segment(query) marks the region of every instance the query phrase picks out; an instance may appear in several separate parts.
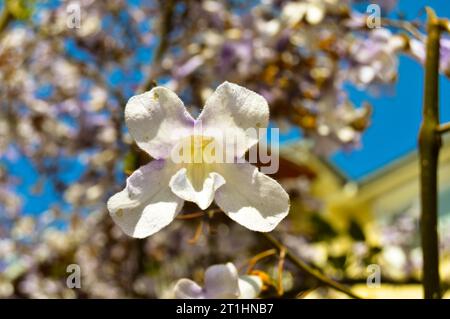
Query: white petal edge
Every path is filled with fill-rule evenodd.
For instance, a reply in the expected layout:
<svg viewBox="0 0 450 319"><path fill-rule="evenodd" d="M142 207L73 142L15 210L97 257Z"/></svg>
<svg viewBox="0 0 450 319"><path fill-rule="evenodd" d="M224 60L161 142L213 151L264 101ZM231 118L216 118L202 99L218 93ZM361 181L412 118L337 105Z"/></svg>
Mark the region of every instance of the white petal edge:
<svg viewBox="0 0 450 319"><path fill-rule="evenodd" d="M191 134L195 120L192 117L187 111L183 103L173 91L163 87L156 87L151 90L142 94L131 97L125 107L125 119L131 135L139 147L148 153L154 158L159 159L169 157L170 152L176 143L182 138Z"/></svg>
<svg viewBox="0 0 450 319"><path fill-rule="evenodd" d="M174 288L174 292L175 298L180 299L205 299L205 295L203 290L198 284L193 281L192 280L183 278L179 280L176 284Z"/></svg>
<svg viewBox="0 0 450 319"><path fill-rule="evenodd" d="M260 277L251 275L244 275L239 277L239 286L240 294L239 299L253 299L257 298L261 291L263 284L263 283Z"/></svg>
<svg viewBox="0 0 450 319"><path fill-rule="evenodd" d="M218 206L232 219L243 226L253 231L266 232L272 231L287 215L290 207L288 195L278 182L266 175L258 171L258 168L248 163L239 163L235 164L222 164L218 172L224 177L226 182L221 188L216 191L215 201Z"/></svg>
<svg viewBox="0 0 450 319"><path fill-rule="evenodd" d="M238 273L236 267L232 263L223 264L215 265L208 267L205 273L205 280L204 289L208 297L208 298L219 299L234 299L239 297Z"/></svg>
<svg viewBox="0 0 450 319"><path fill-rule="evenodd" d="M155 233L169 224L176 216L183 206L183 200L172 193L168 185L170 176L173 174L172 169L164 160L155 160L140 168L128 177L125 189L115 194L108 200L107 205L110 214L115 223L129 236L137 238L145 238Z"/></svg>
<svg viewBox="0 0 450 319"><path fill-rule="evenodd" d="M203 135L215 137L219 143L223 143L224 139L232 137L238 142L237 145L236 157L242 157L248 149L258 142L258 129L263 128L267 128L269 119L269 108L266 99L262 96L244 87L228 82L223 82L207 100L203 109L196 122L202 127Z"/></svg>
<svg viewBox="0 0 450 319"><path fill-rule="evenodd" d="M197 164L193 164L186 168L182 168L172 176L169 184L172 192L182 199L196 203L200 209L206 209L213 201L216 190L220 188L225 182L224 178L219 174L215 172L209 172L205 171L207 165ZM192 178L199 180L197 181L191 181ZM192 177L188 178L188 174ZM192 171L188 171L189 168Z"/></svg>

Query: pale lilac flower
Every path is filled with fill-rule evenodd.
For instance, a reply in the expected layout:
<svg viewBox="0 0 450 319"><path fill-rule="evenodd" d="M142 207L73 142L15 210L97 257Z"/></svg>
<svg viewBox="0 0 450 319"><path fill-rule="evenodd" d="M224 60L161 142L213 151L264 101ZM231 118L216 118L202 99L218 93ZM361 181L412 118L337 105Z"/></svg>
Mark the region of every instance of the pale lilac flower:
<svg viewBox="0 0 450 319"><path fill-rule="evenodd" d="M199 55L195 55L197 56L192 57L178 68L176 70L174 76L177 78L183 78L191 74L192 73L200 66L204 63L204 59Z"/></svg>
<svg viewBox="0 0 450 319"><path fill-rule="evenodd" d="M289 212L289 196L276 181L258 171L257 167L251 165L243 159L246 151L258 142L257 137L248 133L249 129L267 128L269 111L266 99L254 92L232 83L225 82L207 99L205 106L197 120L193 119L175 93L164 87L157 87L146 93L132 97L126 105L125 117L130 133L139 147L151 155L155 160L135 171L127 180L126 188L110 198L107 205L111 216L126 234L138 238L150 236L172 222L181 209L185 200L196 203L201 209L205 209L214 201L233 220L253 231L267 232L273 230ZM231 163L212 162L203 157L203 149L222 138L225 131L227 135L231 133L234 144L230 146L237 153L235 161ZM174 153L177 154L179 144L184 141L189 141L190 161L184 164L174 160ZM202 130L200 134L195 129L200 123ZM230 150L228 144L225 151Z"/></svg>
<svg viewBox="0 0 450 319"><path fill-rule="evenodd" d="M228 72L232 72L234 66L238 73L249 73L252 63L252 58L254 54L253 45L252 39L248 37L244 37L238 41L228 41L224 43L219 54L220 58L220 63L218 66L222 73Z"/></svg>
<svg viewBox="0 0 450 319"><path fill-rule="evenodd" d="M350 28L365 28L367 25L367 19L368 17L364 14L360 13L357 11L352 11L349 13L349 17L345 22L345 26L349 27Z"/></svg>
<svg viewBox="0 0 450 319"><path fill-rule="evenodd" d="M192 280L183 278L179 280L175 286L174 291L175 297L179 299L255 299L259 294L262 287L262 280L257 276L248 275L238 276L236 267L231 263L215 265L208 268L205 273L204 286L202 287Z"/></svg>
<svg viewBox="0 0 450 319"><path fill-rule="evenodd" d="M398 65L398 60L396 53L403 49L406 43L402 36L393 35L388 29L381 28L376 30L371 33L369 38L358 39L350 49L350 53L353 60L353 64L349 71L349 76L352 81L358 85L364 87L375 82L388 83L393 81L396 77Z"/></svg>
<svg viewBox="0 0 450 319"><path fill-rule="evenodd" d="M440 41L440 72L446 75L446 76L450 76L450 38L442 38ZM426 46L424 42L412 38L409 42L409 50L412 56L417 59L420 63L424 64L426 57Z"/></svg>

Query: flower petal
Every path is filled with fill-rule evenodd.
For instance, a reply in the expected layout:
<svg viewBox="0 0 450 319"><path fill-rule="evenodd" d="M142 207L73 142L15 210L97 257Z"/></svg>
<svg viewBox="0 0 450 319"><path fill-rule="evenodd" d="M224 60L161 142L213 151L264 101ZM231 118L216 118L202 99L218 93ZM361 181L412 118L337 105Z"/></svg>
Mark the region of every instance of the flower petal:
<svg viewBox="0 0 450 319"><path fill-rule="evenodd" d="M307 22L312 25L315 25L319 23L323 20L325 13L325 9L323 5L318 3L311 3L313 4L309 4L307 9L306 18Z"/></svg>
<svg viewBox="0 0 450 319"><path fill-rule="evenodd" d="M178 140L183 137L191 134L194 123L194 120L185 108L183 103L173 91L163 87L156 87L145 93L131 97L125 108L125 119L131 135L135 140L139 147L150 154L154 158L159 159L168 157L173 147Z"/></svg>
<svg viewBox="0 0 450 319"><path fill-rule="evenodd" d="M269 108L267 102L264 97L252 91L238 85L227 82L223 82L216 90L206 101L205 106L197 121L202 127L203 135L214 137L221 142L230 135L238 142L237 153L237 157L243 156L247 150L258 142L258 138L257 129L267 127L269 118ZM247 129L254 129L252 131Z"/></svg>
<svg viewBox="0 0 450 319"><path fill-rule="evenodd" d="M238 298L239 294L238 275L236 267L231 263L226 264L214 265L208 268L205 273L205 282L204 289L206 293L208 298L220 299L227 298L229 299Z"/></svg>
<svg viewBox="0 0 450 319"><path fill-rule="evenodd" d="M211 171L209 164L197 164L193 163L179 170L171 179L169 184L172 192L182 199L196 203L201 209L206 209L213 201L216 190L224 184L225 182L224 178L218 173Z"/></svg>
<svg viewBox="0 0 450 319"><path fill-rule="evenodd" d="M263 284L263 283L260 277L251 275L244 275L239 277L239 282L238 280L240 293L239 299L253 299L257 297L261 291Z"/></svg>
<svg viewBox="0 0 450 319"><path fill-rule="evenodd" d="M125 189L111 197L108 201L107 206L111 216L116 224L128 235L137 238L143 238L152 235L170 223L175 217L182 207L183 200L173 194L168 185L170 177L173 173L171 167L162 160L155 160L135 171L132 175L128 177Z"/></svg>
<svg viewBox="0 0 450 319"><path fill-rule="evenodd" d="M273 230L278 224L288 213L290 204L288 195L278 182L258 171L256 167L248 163L239 163L235 164L223 164L218 171L225 179L227 183L217 190L215 200L217 204L231 219L253 231L268 232Z"/></svg>
<svg viewBox="0 0 450 319"><path fill-rule="evenodd" d="M198 284L193 281L192 280L183 278L178 281L175 286L174 289L175 298L180 299L205 299L205 295L202 289Z"/></svg>

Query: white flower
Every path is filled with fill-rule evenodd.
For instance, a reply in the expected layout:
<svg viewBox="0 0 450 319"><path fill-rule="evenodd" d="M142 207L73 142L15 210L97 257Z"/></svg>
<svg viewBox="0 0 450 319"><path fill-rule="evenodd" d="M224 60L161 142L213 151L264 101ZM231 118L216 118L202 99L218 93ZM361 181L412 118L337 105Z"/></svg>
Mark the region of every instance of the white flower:
<svg viewBox="0 0 450 319"><path fill-rule="evenodd" d="M126 188L109 199L107 206L112 218L128 235L138 238L150 236L169 224L180 211L185 200L194 202L202 209L206 209L214 201L233 220L253 231L267 232L273 230L288 213L289 207L289 197L282 187L274 180L258 171L258 169L242 159L248 149L258 142L257 137L248 133L249 129L266 128L268 124L269 110L265 99L254 92L235 84L225 82L208 98L203 110L197 120L193 119L175 93L164 87L157 87L146 93L132 97L126 105L125 117L130 133L139 147L151 155L155 160L139 168L127 179ZM230 163L210 163L203 152L214 141L220 140L224 131L236 141L231 148L235 150L237 161ZM196 163L179 163L173 160L173 154L177 152L180 141L189 141L188 154ZM200 135L196 127L200 124L202 128Z"/></svg>
<svg viewBox="0 0 450 319"><path fill-rule="evenodd" d="M261 279L257 276L248 275L238 276L236 267L231 263L215 265L208 268L205 273L204 284L203 288L193 281L189 279L180 279L176 284L174 290L175 297L179 299L255 299L259 294L263 284Z"/></svg>
<svg viewBox="0 0 450 319"><path fill-rule="evenodd" d="M326 11L326 7L324 1L310 0L305 2L290 2L285 5L282 10L282 18L290 27L297 25L303 18L311 25L315 25L323 21Z"/></svg>

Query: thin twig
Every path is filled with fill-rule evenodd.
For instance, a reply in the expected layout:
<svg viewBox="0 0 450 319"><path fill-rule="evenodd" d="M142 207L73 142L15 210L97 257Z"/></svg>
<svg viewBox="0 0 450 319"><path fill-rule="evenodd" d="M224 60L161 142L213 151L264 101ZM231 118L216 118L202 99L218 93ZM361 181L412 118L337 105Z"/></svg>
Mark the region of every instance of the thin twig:
<svg viewBox="0 0 450 319"><path fill-rule="evenodd" d="M406 31L412 35L416 38L421 41L425 41L426 40L426 36L412 23L407 21L391 19L386 18L382 18L382 25L385 26L390 26L396 28L402 29Z"/></svg>
<svg viewBox="0 0 450 319"><path fill-rule="evenodd" d="M167 2L160 1L161 10L163 11L161 20L160 25L159 44L155 51L156 51L155 57L152 63L151 68L152 68L147 77L138 88L138 93L143 93L151 89L157 85L156 79L161 68L161 61L164 54L170 45L169 36L171 31L173 27L173 17L175 9L175 0L168 0ZM130 156L136 156L136 151L132 148L130 151ZM130 167L130 171L136 169L141 163L136 163L136 167ZM125 107L125 103L123 103L123 107Z"/></svg>
<svg viewBox="0 0 450 319"><path fill-rule="evenodd" d="M440 24L442 31L450 33L450 20L448 19L440 19Z"/></svg>
<svg viewBox="0 0 450 319"><path fill-rule="evenodd" d="M194 237L188 240L188 243L192 245L196 244L198 241L202 233L203 227L203 221L201 220L198 225L194 234Z"/></svg>
<svg viewBox="0 0 450 319"><path fill-rule="evenodd" d="M163 10L162 17L160 23L160 27L159 42L158 46L155 51L155 56L152 65L152 70L149 75L139 88L138 92L144 92L149 90L158 84L155 82L156 75L161 67L161 61L165 53L170 45L170 33L173 28L173 18L175 7L175 0L168 0L164 2L161 0L162 12Z"/></svg>
<svg viewBox="0 0 450 319"><path fill-rule="evenodd" d="M205 215L206 214L202 211L198 212L196 212L187 214L183 214L176 216L176 219L183 220L192 219L200 217Z"/></svg>
<svg viewBox="0 0 450 319"><path fill-rule="evenodd" d="M251 258L248 263L247 273L251 273L256 265L260 260L273 255L276 254L277 250L275 249L270 249L259 253Z"/></svg>
<svg viewBox="0 0 450 319"><path fill-rule="evenodd" d="M437 226L438 220L438 190L437 181L438 159L441 142L441 136L437 131L439 124L439 67L440 35L441 31L438 19L434 12L431 8L427 8L428 20L427 29L428 33L426 49L425 74L425 82L423 108L423 119L419 135L419 145L421 180L421 213L420 222L422 246L423 264L422 271L423 275L424 297L428 299L437 299L441 298L441 293L439 273L439 246Z"/></svg>
<svg viewBox="0 0 450 319"><path fill-rule="evenodd" d="M156 49L155 60L156 62L160 62L166 50L168 49L170 41L169 40L170 33L172 29L173 14L175 9L175 0L168 0L164 2L162 0L161 3L164 3L164 8L162 15L162 19L160 25L161 32L160 33L160 40L158 48Z"/></svg>
<svg viewBox="0 0 450 319"><path fill-rule="evenodd" d="M358 299L363 299L354 293L348 288L341 284L326 276L317 270L308 265L308 264L293 254L279 241L274 237L267 233L258 233L263 237L273 246L279 250L279 251L286 250L286 258L292 262L296 266L303 271L323 284L330 287L335 289L353 298Z"/></svg>
<svg viewBox="0 0 450 319"><path fill-rule="evenodd" d="M441 134L442 134L446 133L450 131L450 122L442 124L437 127L437 132Z"/></svg>
<svg viewBox="0 0 450 319"><path fill-rule="evenodd" d="M286 248L285 248L279 251L278 274L278 279L277 292L279 296L282 296L284 294L283 281L283 275L284 265L286 254Z"/></svg>

